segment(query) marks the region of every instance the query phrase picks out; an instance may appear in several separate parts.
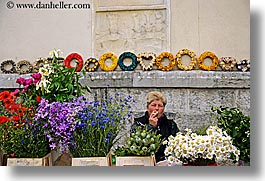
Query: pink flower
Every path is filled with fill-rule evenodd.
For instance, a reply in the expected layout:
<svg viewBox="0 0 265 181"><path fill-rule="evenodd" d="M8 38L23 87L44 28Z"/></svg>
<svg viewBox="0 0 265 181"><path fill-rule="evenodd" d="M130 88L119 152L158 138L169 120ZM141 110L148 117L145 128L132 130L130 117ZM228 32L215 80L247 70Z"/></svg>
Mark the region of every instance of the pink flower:
<svg viewBox="0 0 265 181"><path fill-rule="evenodd" d="M26 79L25 82L25 86L28 86L33 83L33 79L29 78L30 79Z"/></svg>
<svg viewBox="0 0 265 181"><path fill-rule="evenodd" d="M39 81L41 78L41 74L40 73L36 73L31 75L33 77L31 78L35 78L34 79ZM34 80L34 82L35 82L35 81Z"/></svg>
<svg viewBox="0 0 265 181"><path fill-rule="evenodd" d="M21 85L23 85L25 83L25 79L21 77L17 79L16 82L17 83Z"/></svg>
<svg viewBox="0 0 265 181"><path fill-rule="evenodd" d="M24 90L23 88L22 93L25 93L27 90L29 86L30 85L25 85Z"/></svg>
<svg viewBox="0 0 265 181"><path fill-rule="evenodd" d="M19 89L16 89L14 92L15 97L19 92Z"/></svg>
<svg viewBox="0 0 265 181"><path fill-rule="evenodd" d="M39 80L36 79L32 82L36 85L40 80Z"/></svg>

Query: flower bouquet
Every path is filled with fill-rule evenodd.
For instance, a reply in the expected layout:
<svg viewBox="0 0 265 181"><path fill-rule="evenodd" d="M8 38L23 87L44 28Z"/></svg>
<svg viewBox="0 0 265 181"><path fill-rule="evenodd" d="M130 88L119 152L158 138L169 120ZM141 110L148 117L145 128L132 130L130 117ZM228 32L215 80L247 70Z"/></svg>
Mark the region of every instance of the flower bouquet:
<svg viewBox="0 0 265 181"><path fill-rule="evenodd" d="M186 134L180 132L175 136L170 136L167 140L162 143L166 145L165 153L166 159L170 165L178 165L182 164L183 165L202 166L206 166L210 164L214 164L220 160L234 159L233 160L238 162L240 152L232 143L232 138L224 131L216 126L209 126L206 131L207 135L198 135L190 130L191 129L186 129Z"/></svg>
<svg viewBox="0 0 265 181"><path fill-rule="evenodd" d="M74 144L69 147L69 149L73 157L73 158L96 157L105 157L110 154L110 150L117 140L117 136L120 131L125 126L132 115L132 108L130 104L133 100L131 96L126 96L124 99L118 92L114 97L110 97L110 98L102 102L89 102L89 104L85 104L76 116L76 127L74 132L73 141Z"/></svg>

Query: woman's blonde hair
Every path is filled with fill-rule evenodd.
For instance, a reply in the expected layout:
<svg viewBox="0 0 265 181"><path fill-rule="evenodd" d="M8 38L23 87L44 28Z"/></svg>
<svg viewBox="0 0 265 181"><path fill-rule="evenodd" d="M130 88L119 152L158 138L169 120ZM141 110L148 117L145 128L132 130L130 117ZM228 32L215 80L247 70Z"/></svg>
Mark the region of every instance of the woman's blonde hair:
<svg viewBox="0 0 265 181"><path fill-rule="evenodd" d="M167 100L165 96L165 95L158 91L152 91L148 93L146 98L147 102L147 106L152 102L155 100L159 100L162 101L163 105L165 106L167 104Z"/></svg>

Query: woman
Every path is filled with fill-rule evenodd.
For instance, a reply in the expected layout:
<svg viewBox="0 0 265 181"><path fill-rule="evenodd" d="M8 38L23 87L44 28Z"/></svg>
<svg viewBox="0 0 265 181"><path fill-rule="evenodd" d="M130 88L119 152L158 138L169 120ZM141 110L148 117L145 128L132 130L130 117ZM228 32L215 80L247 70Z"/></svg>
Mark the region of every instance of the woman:
<svg viewBox="0 0 265 181"><path fill-rule="evenodd" d="M135 132L135 130L136 126L147 125L148 129L152 131L157 131L157 134L161 134L162 135L162 139L164 138L166 139L171 135L175 136L178 131L179 133L179 128L178 128L176 123L172 120L167 118L164 112L167 101L166 97L160 92L156 91L152 91L147 94L147 104L146 109L147 109L144 116L137 118L134 119L134 122L131 128L131 132ZM157 162L164 160L165 160L164 150L165 150L166 145L162 145L156 153L155 155L156 161Z"/></svg>

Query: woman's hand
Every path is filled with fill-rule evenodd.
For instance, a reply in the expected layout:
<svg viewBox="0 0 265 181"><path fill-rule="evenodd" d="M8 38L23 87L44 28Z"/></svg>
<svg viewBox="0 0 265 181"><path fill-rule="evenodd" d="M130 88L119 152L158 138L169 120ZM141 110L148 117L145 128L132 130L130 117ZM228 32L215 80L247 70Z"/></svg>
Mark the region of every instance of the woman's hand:
<svg viewBox="0 0 265 181"><path fill-rule="evenodd" d="M154 125L152 126L157 127L158 119L157 115L158 117L158 111L154 111L150 114L149 119L149 124Z"/></svg>

